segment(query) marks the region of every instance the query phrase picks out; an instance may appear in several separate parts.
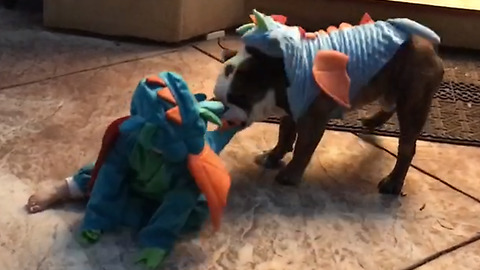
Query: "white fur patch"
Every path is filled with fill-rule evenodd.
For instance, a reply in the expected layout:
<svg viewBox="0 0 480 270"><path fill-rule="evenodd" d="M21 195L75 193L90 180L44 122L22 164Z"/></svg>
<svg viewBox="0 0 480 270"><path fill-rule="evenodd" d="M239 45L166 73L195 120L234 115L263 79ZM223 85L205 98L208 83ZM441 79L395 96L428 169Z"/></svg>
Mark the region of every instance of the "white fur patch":
<svg viewBox="0 0 480 270"><path fill-rule="evenodd" d="M231 81L231 77L225 77L224 74L223 69L222 72L218 75L214 90L214 97L221 101L221 102L226 103L227 95L229 87L230 89Z"/></svg>
<svg viewBox="0 0 480 270"><path fill-rule="evenodd" d="M268 90L266 94L263 99L253 105L249 116L244 110L237 106L229 103L229 109L225 113L223 117L226 120L240 121L245 122L249 125L255 122L259 122L264 120L270 117L275 116L280 117L286 115L285 111L277 106L276 103L275 93L274 90Z"/></svg>
<svg viewBox="0 0 480 270"><path fill-rule="evenodd" d="M226 78L223 68L217 78L214 90L214 96L218 99L224 103L227 103L227 94L230 88L231 83L236 72L237 67L245 60L252 56L243 48L237 54L237 55L225 62L223 66L230 65L234 66L234 71Z"/></svg>

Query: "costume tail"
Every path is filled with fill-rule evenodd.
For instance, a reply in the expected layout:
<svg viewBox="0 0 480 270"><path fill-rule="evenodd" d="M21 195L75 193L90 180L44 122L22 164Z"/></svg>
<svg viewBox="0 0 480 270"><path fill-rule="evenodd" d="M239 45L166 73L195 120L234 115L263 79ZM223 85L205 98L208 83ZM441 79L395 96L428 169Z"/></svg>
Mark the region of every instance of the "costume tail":
<svg viewBox="0 0 480 270"><path fill-rule="evenodd" d="M206 197L209 208L211 219L215 230L219 229L224 209L227 203L227 199L231 184L231 179L229 174L221 159L212 150L207 144L203 149L202 152L196 155L192 154L188 156L188 168L201 192Z"/></svg>
<svg viewBox="0 0 480 270"><path fill-rule="evenodd" d="M421 24L409 19L405 18L396 18L394 19L390 19L386 21L390 23L402 31L403 31L412 35L416 35L420 36L429 40L433 43L438 45L441 41L441 39L434 31L427 27Z"/></svg>

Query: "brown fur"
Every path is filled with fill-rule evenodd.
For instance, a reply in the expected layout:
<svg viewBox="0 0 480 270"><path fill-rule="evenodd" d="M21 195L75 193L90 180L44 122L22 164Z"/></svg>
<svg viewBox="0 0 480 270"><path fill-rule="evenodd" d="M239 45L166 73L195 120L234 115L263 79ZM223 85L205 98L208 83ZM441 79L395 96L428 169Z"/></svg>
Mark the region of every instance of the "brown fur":
<svg viewBox="0 0 480 270"><path fill-rule="evenodd" d="M378 183L378 188L381 193L397 195L401 193L405 178L414 155L416 147L416 142L426 121L433 96L442 81L444 71L442 62L434 47L429 41L417 36L413 36L410 41L404 44L398 51L394 57L361 92L361 97L355 101L352 107L357 108L376 100L382 100L384 108L362 122L367 128L374 128L383 124L396 112L399 120L400 131L397 161L391 173ZM331 98L324 94L320 94L308 109L306 113L295 123L289 114L281 119L279 136L277 145L267 153L256 158L260 162L265 166L272 167L279 165L285 154L293 150L293 158L285 167L281 169L276 178L277 182L288 185L295 185L299 184L306 168L316 148L322 137L331 112L338 106ZM253 49L248 49L253 57L238 66L235 76L239 78L232 81L231 90L227 98L230 103L240 102L244 103L242 107L248 109L248 104L253 104L264 96L266 89L275 89L277 105L288 112L288 107L286 95L288 84L283 68L282 59L277 59L265 56ZM249 79L253 79L254 83L249 83Z"/></svg>

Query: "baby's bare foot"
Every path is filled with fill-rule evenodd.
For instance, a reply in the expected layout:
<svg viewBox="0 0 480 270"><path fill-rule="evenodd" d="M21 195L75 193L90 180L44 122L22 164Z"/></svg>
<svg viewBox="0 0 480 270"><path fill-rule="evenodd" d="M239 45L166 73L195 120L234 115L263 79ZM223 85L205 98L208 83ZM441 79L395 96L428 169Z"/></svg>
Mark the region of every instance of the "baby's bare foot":
<svg viewBox="0 0 480 270"><path fill-rule="evenodd" d="M69 199L70 196L67 181L58 181L49 180L51 181L46 181L40 184L37 190L34 194L30 196L26 205L26 208L29 213L35 213L40 212L48 208L52 205L63 200Z"/></svg>

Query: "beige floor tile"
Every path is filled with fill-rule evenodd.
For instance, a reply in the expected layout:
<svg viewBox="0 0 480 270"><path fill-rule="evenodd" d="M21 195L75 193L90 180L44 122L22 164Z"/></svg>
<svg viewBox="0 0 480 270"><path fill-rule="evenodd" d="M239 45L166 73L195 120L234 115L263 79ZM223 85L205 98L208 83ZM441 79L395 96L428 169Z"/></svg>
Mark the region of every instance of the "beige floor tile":
<svg viewBox="0 0 480 270"><path fill-rule="evenodd" d="M400 200L389 203L376 193L376 183L391 170L394 162L392 157L347 133L328 132L318 149L305 178L307 182L298 189L279 187L272 182L273 173L256 168L252 161L253 155L272 146L276 135L275 126L261 124L238 135L222 155L230 167L235 183L223 232L209 241L205 248L213 256L201 266L216 264L228 269L400 269L424 257L470 237L478 231L478 204L414 170L409 173L405 190L408 195ZM204 269L199 266L193 269Z"/></svg>
<svg viewBox="0 0 480 270"><path fill-rule="evenodd" d="M44 29L41 25L41 14L28 12L24 10L12 11L0 9L0 89L10 86L39 80L83 70L158 54L171 49L154 44L144 45L69 34L54 32Z"/></svg>
<svg viewBox="0 0 480 270"><path fill-rule="evenodd" d="M191 47L181 51L139 61L117 65L103 69L63 77L45 82L0 91L0 157L3 157L3 162L0 166L24 180L37 182L48 177L65 177L84 162L91 161L97 153L100 143L100 139L107 123L115 118L128 113L131 95L140 79L145 76L163 71L174 71L180 73L189 83L193 91L211 93L214 83L213 79L220 65Z"/></svg>
<svg viewBox="0 0 480 270"><path fill-rule="evenodd" d="M222 230L210 238L182 242L167 264L167 269L276 269L400 269L429 255L469 238L480 230L478 215L480 205L415 170L410 171L405 189L407 196L392 202L376 193L376 183L389 172L395 161L392 157L347 133L327 132L307 172L304 184L298 188L281 187L273 183L274 172L261 170L251 162L254 155L271 147L276 141L276 125L259 124L238 134L222 155L232 173L234 183ZM30 85L0 91L0 186L8 187L0 190L0 205L10 205L0 219L0 267L7 270L28 269L66 269L71 270L130 269L136 247L129 234L107 236L96 246L86 249L78 246L72 238L82 214L77 208L64 207L28 217L21 208L36 183L45 179L65 177L84 163L95 158L106 123L127 113L131 94L139 79L147 75L165 70L180 72L195 91L210 91L221 65L193 49L187 49L139 61L121 64L98 70L81 73Z"/></svg>
<svg viewBox="0 0 480 270"><path fill-rule="evenodd" d="M477 242L470 245L461 248L451 253L444 255L441 257L416 269L418 270L441 270L464 269L477 269L480 265L480 242Z"/></svg>
<svg viewBox="0 0 480 270"><path fill-rule="evenodd" d="M480 148L476 147L471 147L434 143L423 141L418 141L416 154L413 161L413 164L426 171L436 176L452 185L473 196L480 199L480 168L477 164L480 164ZM386 137L368 137L395 154L397 153L398 139Z"/></svg>
<svg viewBox="0 0 480 270"><path fill-rule="evenodd" d="M281 187L273 183L274 172L262 170L253 164L252 159L255 154L272 146L276 135L276 126L267 124L259 124L238 134L222 155L232 173L234 183L222 229L216 234L207 233L201 239L181 242L167 263L167 269L257 269L261 270L306 269L400 269L436 252L469 238L480 230L479 205L414 170L408 175L407 196L397 200L390 200L377 194L375 187L377 181L389 171L394 161L392 157L347 133L327 132L313 159L305 178L305 183L298 188ZM110 234L95 246L85 249L77 245L72 238L82 214L78 207L62 207L35 215L28 216L20 209L31 190L31 186L25 185L23 179L2 169L0 184L10 187L1 192L0 203L12 205L0 221L1 228L7 228L0 238L0 261L7 270L26 269L39 265L47 269L137 269L130 266L134 257L136 248L129 234ZM81 148L92 148L93 140L98 138L94 127L88 125L83 136L92 138L81 142L70 142L72 156ZM56 164L43 166L44 174L53 174ZM62 165L71 167L73 163L64 157ZM49 158L61 157L60 150ZM24 164L29 161L17 161Z"/></svg>

